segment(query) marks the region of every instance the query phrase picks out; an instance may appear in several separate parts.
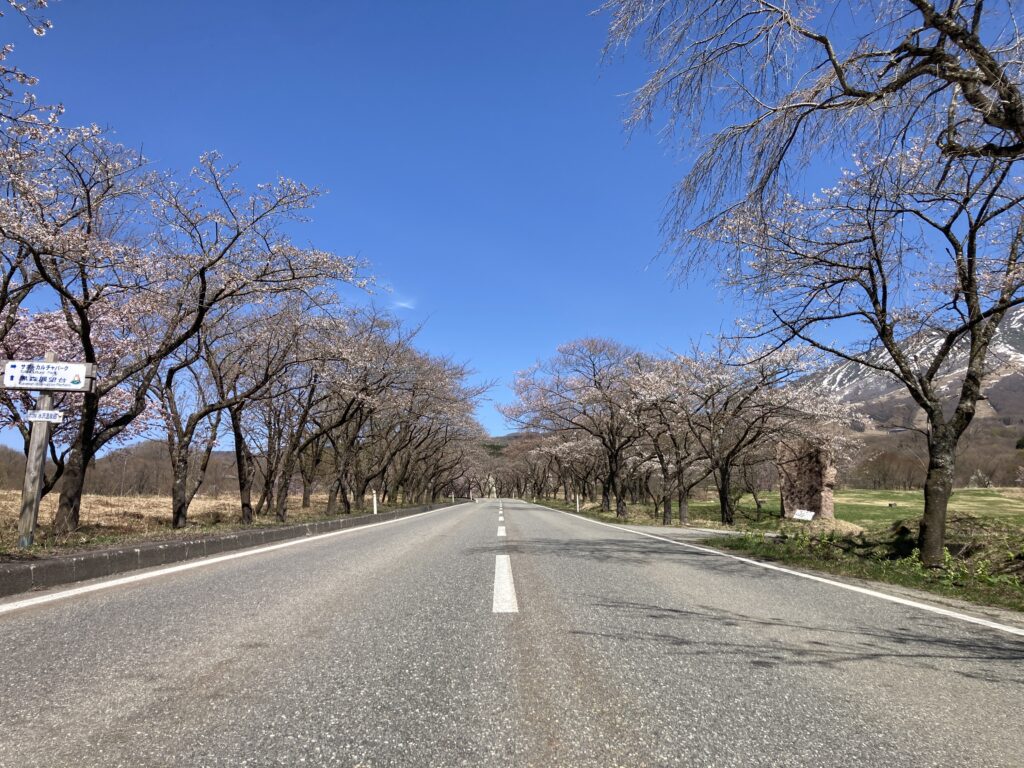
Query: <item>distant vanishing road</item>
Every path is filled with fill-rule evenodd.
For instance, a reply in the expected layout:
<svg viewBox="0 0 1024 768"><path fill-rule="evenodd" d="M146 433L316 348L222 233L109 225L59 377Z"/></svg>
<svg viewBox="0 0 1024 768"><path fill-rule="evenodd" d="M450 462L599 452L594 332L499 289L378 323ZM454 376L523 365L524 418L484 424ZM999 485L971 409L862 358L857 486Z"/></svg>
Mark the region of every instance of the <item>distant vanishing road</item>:
<svg viewBox="0 0 1024 768"><path fill-rule="evenodd" d="M0 599L0 766L600 766L1021 766L1024 762L1024 635L920 609L517 501L485 501L454 507L28 606L22 601L59 592Z"/></svg>

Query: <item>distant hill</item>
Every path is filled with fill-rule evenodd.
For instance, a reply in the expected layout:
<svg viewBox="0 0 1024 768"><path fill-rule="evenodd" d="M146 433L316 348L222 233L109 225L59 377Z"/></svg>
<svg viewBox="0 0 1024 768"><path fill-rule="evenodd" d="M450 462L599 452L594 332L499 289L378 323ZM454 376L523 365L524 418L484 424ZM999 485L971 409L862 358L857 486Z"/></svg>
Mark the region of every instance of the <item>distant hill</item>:
<svg viewBox="0 0 1024 768"><path fill-rule="evenodd" d="M842 362L811 377L814 388L832 393L851 404L865 417L861 437L864 447L845 480L863 487L919 487L923 483L927 461L923 434L917 431L926 428L925 417L902 383L887 375L853 362ZM1024 464L1024 451L1016 450L1016 443L1024 434L1024 308L1019 308L1005 318L989 353L989 369L983 385L984 400L979 403L976 417L960 445L957 462L957 485L966 485L974 478L987 479L997 485L1012 485L1016 480L1017 467ZM953 355L938 380L950 409L955 406L965 367L965 355L962 351ZM907 347L911 355L918 354L923 364L939 341L936 337L922 336ZM881 350L874 353L874 361L887 361L887 354Z"/></svg>
<svg viewBox="0 0 1024 768"><path fill-rule="evenodd" d="M904 385L890 376L853 362L842 362L813 377L815 387L839 396L843 400L857 406L859 411L873 420L877 428L924 427L924 415L911 399ZM1004 320L988 355L989 370L984 385L986 400L979 404L977 419L994 419L1007 426L1024 424L1024 308L1018 308ZM965 352L960 351L953 354L948 365L940 373L939 384L952 406L955 402L965 367ZM941 342L935 336L922 336L907 347L912 358L916 353L923 362L930 359L932 350ZM888 354L879 349L868 358L881 363L888 360Z"/></svg>

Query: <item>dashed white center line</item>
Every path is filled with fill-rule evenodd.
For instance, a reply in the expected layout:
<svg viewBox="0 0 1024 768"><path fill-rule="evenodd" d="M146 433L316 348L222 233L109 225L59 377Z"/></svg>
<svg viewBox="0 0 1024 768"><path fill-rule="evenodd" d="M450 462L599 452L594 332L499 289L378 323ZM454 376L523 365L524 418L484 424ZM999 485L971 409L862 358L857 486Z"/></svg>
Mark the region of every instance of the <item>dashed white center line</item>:
<svg viewBox="0 0 1024 768"><path fill-rule="evenodd" d="M506 537L506 530L505 526L499 526L497 532L497 536L500 537Z"/></svg>
<svg viewBox="0 0 1024 768"><path fill-rule="evenodd" d="M518 613L518 607L509 555L496 555L493 598L493 613Z"/></svg>

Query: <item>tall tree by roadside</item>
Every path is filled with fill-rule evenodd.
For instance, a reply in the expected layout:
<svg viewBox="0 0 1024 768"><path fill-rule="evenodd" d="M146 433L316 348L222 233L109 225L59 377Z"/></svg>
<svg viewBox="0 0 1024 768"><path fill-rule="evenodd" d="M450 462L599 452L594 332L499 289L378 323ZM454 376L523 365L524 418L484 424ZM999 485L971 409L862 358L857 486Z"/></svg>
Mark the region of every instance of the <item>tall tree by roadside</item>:
<svg viewBox="0 0 1024 768"><path fill-rule="evenodd" d="M77 359L99 363L95 338L97 314L117 315L125 353L91 393L83 395L79 427L65 467L54 528L60 533L76 529L86 470L98 451L128 428L147 407L150 388L163 360L199 333L210 312L223 303L253 301L266 294L311 291L328 280L355 280L355 262L316 250L297 248L281 232L282 224L299 216L316 199L317 191L284 179L248 194L233 181L231 168L222 168L216 155L204 156L186 184L149 171L138 154L107 141L98 130L65 131L27 153L11 183L18 191L20 209L32 212L5 236L22 245L81 347ZM116 419L102 425L98 418L102 402L114 391L131 391L131 402Z"/></svg>
<svg viewBox="0 0 1024 768"><path fill-rule="evenodd" d="M159 404L172 468L172 527L185 527L189 506L204 481L211 456L218 443L225 412L264 397L268 387L291 366L301 362L297 348L308 307L290 297L287 302L272 302L246 307L227 308L208 317L201 331L166 358L153 382L153 394ZM239 475L247 474L245 461L236 463Z"/></svg>
<svg viewBox="0 0 1024 768"><path fill-rule="evenodd" d="M672 523L672 489L677 495L680 524L689 523L689 498L694 488L711 474L712 467L692 426L692 417L701 402L695 394L704 383L692 380L693 368L683 357L661 358L641 358L641 365L632 378L631 385L642 409L641 423L647 439L640 446L656 459L662 478L662 501L663 523L667 525Z"/></svg>
<svg viewBox="0 0 1024 768"><path fill-rule="evenodd" d="M682 413L714 480L719 499L721 523L734 523L737 498L741 489L736 474L749 462L762 463L765 445L772 448L785 437L817 432L822 424L843 419L847 415L843 407L808 388L793 385L810 370L799 351L789 349L771 352L740 350L727 341L721 340L709 351L696 350L691 356L677 360L689 384L692 405Z"/></svg>
<svg viewBox="0 0 1024 768"><path fill-rule="evenodd" d="M561 345L554 357L520 374L514 384L518 402L502 410L506 416L526 428L547 432L566 430L588 433L601 444L607 462L602 487L602 510L611 511L611 494L616 497L616 516L626 517L626 503L622 481L627 450L643 435L639 425L639 405L629 389L630 361L637 353L629 348L611 340L590 338Z"/></svg>
<svg viewBox="0 0 1024 768"><path fill-rule="evenodd" d="M709 243L735 255L737 266L727 280L742 292L767 300L765 330L784 342L793 337L901 382L926 419L927 473L924 486L925 512L920 524L919 545L924 562L943 563L944 534L948 502L952 491L958 443L975 416L987 375L994 363L989 352L1005 314L1024 301L1024 268L1020 262L1024 236L1024 187L1007 164L969 158L952 158L938 166L927 161L923 151L912 150L883 157L865 157L838 184L805 201L794 199L771 213L751 215L745 205L736 208L706 235ZM857 349L834 344L835 328L852 323L868 330L867 341Z"/></svg>
<svg viewBox="0 0 1024 768"><path fill-rule="evenodd" d="M39 312L21 309L15 317L15 321L0 345L0 350L7 359L35 359L44 351L52 351L62 360L80 359L82 354L80 336L68 325L66 315L59 310ZM93 310L91 320L91 342L95 352L97 376L102 379L115 373L120 361L135 352L135 338L126 326L124 312L111 305L97 305ZM59 485L73 447L78 441L80 421L72 416L51 429L48 449L49 459L44 470L42 493L47 494ZM27 454L31 424L26 415L35 407L35 395L24 390L0 389L0 426L16 428L20 433ZM95 412L96 430L102 433L134 407L136 395L129 380L106 391ZM109 439L108 448L136 440L159 422L157 404L148 401L136 418ZM83 393L55 393L54 405L57 409L72 414L80 414L84 400Z"/></svg>
<svg viewBox="0 0 1024 768"><path fill-rule="evenodd" d="M984 386L988 347L1007 311L1024 301L1019 253L1023 228L1015 166L1024 156L1024 45L1014 4L993 4L978 0L898 0L887 3L839 3L684 0L609 0L611 47L643 35L655 70L636 94L630 125L649 124L663 108L670 124L687 132L685 141L698 149L676 193L666 224L668 243L683 278L714 267L755 300L759 317L755 332L784 344L800 339L902 381L928 419L929 467L919 545L924 563L941 565L956 443L973 416ZM939 380L957 354L967 361L966 374L945 394ZM829 167L846 167L834 186L815 196L805 193ZM861 347L834 345L837 329L862 338Z"/></svg>

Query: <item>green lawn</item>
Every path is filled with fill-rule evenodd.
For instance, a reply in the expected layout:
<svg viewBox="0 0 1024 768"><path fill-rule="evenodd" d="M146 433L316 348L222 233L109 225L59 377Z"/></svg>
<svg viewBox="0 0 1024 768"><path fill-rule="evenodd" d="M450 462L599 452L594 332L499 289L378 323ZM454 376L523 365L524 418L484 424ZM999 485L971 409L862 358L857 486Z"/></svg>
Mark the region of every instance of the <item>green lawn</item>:
<svg viewBox="0 0 1024 768"><path fill-rule="evenodd" d="M923 491L909 491L844 489L835 493L835 510L837 518L867 528L887 526L898 520L918 520L923 513ZM949 508L949 516L993 517L1014 525L1024 526L1024 488L987 488L983 489L959 489L954 492ZM702 499L691 501L690 510L693 521L714 521L720 519L717 499ZM756 506L751 496L747 495L740 499L738 524L749 525L756 522ZM772 494L763 500L762 524L751 527L764 527L765 518L775 518L771 524L778 523L779 503L778 494ZM650 506L636 509L637 517L650 517Z"/></svg>
<svg viewBox="0 0 1024 768"><path fill-rule="evenodd" d="M881 523L890 524L897 519L918 518L923 514L923 493L918 491L844 490L836 493L836 515L841 519L866 527ZM981 489L957 489L950 500L949 516L971 516L1000 518L1006 522L1024 526L1024 493L1021 489L999 488Z"/></svg>

